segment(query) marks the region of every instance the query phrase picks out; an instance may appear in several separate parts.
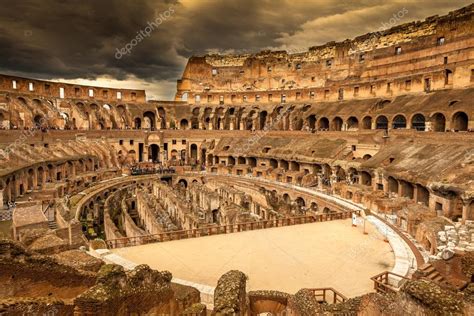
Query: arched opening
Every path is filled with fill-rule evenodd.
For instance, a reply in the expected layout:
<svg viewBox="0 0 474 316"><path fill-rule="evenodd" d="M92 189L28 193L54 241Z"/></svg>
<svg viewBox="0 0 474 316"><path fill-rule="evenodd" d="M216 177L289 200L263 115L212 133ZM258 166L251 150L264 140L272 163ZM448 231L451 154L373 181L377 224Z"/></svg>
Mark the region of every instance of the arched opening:
<svg viewBox="0 0 474 316"><path fill-rule="evenodd" d="M306 204L303 198L301 197L297 197L295 201L297 208L297 209L299 212L303 212L305 209Z"/></svg>
<svg viewBox="0 0 474 316"><path fill-rule="evenodd" d="M252 167L256 167L257 163L257 162L256 158L252 157L251 157L247 158L247 160L248 165L250 165Z"/></svg>
<svg viewBox="0 0 474 316"><path fill-rule="evenodd" d="M137 129L141 129L141 119L138 117L134 119L134 128Z"/></svg>
<svg viewBox="0 0 474 316"><path fill-rule="evenodd" d="M389 176L387 181L388 183L388 191L394 194L398 195L399 190L399 186L398 181L394 178L390 176Z"/></svg>
<svg viewBox="0 0 474 316"><path fill-rule="evenodd" d="M191 162L192 164L196 164L198 160L198 148L196 144L191 144L190 148L191 158L192 161Z"/></svg>
<svg viewBox="0 0 474 316"><path fill-rule="evenodd" d="M311 131L315 130L316 126L316 117L314 114L307 117L307 125Z"/></svg>
<svg viewBox="0 0 474 316"><path fill-rule="evenodd" d="M412 184L406 181L402 180L400 181L401 189L401 196L406 197L410 199L413 199L414 197L414 188Z"/></svg>
<svg viewBox="0 0 474 316"><path fill-rule="evenodd" d="M191 120L191 129L199 129L199 119L197 117L193 117Z"/></svg>
<svg viewBox="0 0 474 316"><path fill-rule="evenodd" d="M376 129L388 129L388 120L386 116L380 115L376 120Z"/></svg>
<svg viewBox="0 0 474 316"><path fill-rule="evenodd" d="M27 181L28 185L27 184L27 189L31 191L32 190L34 190L34 171L31 169L29 169L28 172L28 177Z"/></svg>
<svg viewBox="0 0 474 316"><path fill-rule="evenodd" d="M406 127L406 118L402 115L398 115L396 116L395 116L392 122L392 128L395 129L405 129Z"/></svg>
<svg viewBox="0 0 474 316"><path fill-rule="evenodd" d="M229 156L228 159L228 165L235 165L235 158L231 156Z"/></svg>
<svg viewBox="0 0 474 316"><path fill-rule="evenodd" d="M173 161L177 161L178 159L178 151L174 149L171 152L171 160Z"/></svg>
<svg viewBox="0 0 474 316"><path fill-rule="evenodd" d="M435 113L431 118L431 122L432 130L435 132L444 132L446 128L446 120L445 116L441 113Z"/></svg>
<svg viewBox="0 0 474 316"><path fill-rule="evenodd" d="M270 166L274 169L278 168L278 161L275 159L270 159Z"/></svg>
<svg viewBox="0 0 474 316"><path fill-rule="evenodd" d="M184 130L188 129L188 120L184 119L183 118L180 122L180 129Z"/></svg>
<svg viewBox="0 0 474 316"><path fill-rule="evenodd" d="M418 131L425 131L425 119L424 115L420 114L416 114L414 117L413 115L411 127L412 128Z"/></svg>
<svg viewBox="0 0 474 316"><path fill-rule="evenodd" d="M280 163L280 168L285 169L283 170L288 171L289 167L289 165L288 161L284 160L281 160Z"/></svg>
<svg viewBox="0 0 474 316"><path fill-rule="evenodd" d="M417 201L415 202L421 203L427 206L429 205L429 196L430 196L429 192L427 188L419 184L416 185L417 191Z"/></svg>
<svg viewBox="0 0 474 316"><path fill-rule="evenodd" d="M337 182L345 181L346 179L346 173L344 169L342 167L338 166L336 168L336 178Z"/></svg>
<svg viewBox="0 0 474 316"><path fill-rule="evenodd" d="M363 118L362 124L362 128L365 129L371 129L372 127L372 118L369 116L367 116Z"/></svg>
<svg viewBox="0 0 474 316"><path fill-rule="evenodd" d="M300 171L300 164L298 162L292 161L291 161L289 165L289 169L292 171Z"/></svg>
<svg viewBox="0 0 474 316"><path fill-rule="evenodd" d="M155 130L155 122L156 122L154 113L150 111L148 111L143 114L144 123L143 126L146 129Z"/></svg>
<svg viewBox="0 0 474 316"><path fill-rule="evenodd" d="M214 157L212 154L209 154L207 157L207 164L209 165L213 165Z"/></svg>
<svg viewBox="0 0 474 316"><path fill-rule="evenodd" d="M359 123L357 118L353 116L352 116L348 118L347 123L347 129L350 131L357 131L359 127Z"/></svg>
<svg viewBox="0 0 474 316"><path fill-rule="evenodd" d="M366 154L363 156L363 160L369 160L372 156L370 154Z"/></svg>
<svg viewBox="0 0 474 316"><path fill-rule="evenodd" d="M324 117L320 118L320 119L318 123L318 129L321 130L328 130L329 128L329 122L328 118Z"/></svg>
<svg viewBox="0 0 474 316"><path fill-rule="evenodd" d="M35 116L33 122L34 120L34 123L35 127L39 128L43 127L44 123L45 123L43 117L43 116L38 114L38 115Z"/></svg>
<svg viewBox="0 0 474 316"><path fill-rule="evenodd" d="M259 113L259 124L260 130L263 130L265 127L267 116L268 115L266 111L263 111Z"/></svg>
<svg viewBox="0 0 474 316"><path fill-rule="evenodd" d="M291 203L291 199L289 195L286 193L284 195L283 193L282 199L286 204L290 204Z"/></svg>
<svg viewBox="0 0 474 316"><path fill-rule="evenodd" d="M371 186L372 184L372 177L369 172L363 171L360 174L360 180L362 185Z"/></svg>
<svg viewBox="0 0 474 316"><path fill-rule="evenodd" d="M159 107L158 110L158 115L160 119L160 129L166 129L166 112L164 108L163 107Z"/></svg>
<svg viewBox="0 0 474 316"><path fill-rule="evenodd" d="M246 119L245 128L247 130L252 130L253 128L253 119L251 117L247 117Z"/></svg>
<svg viewBox="0 0 474 316"><path fill-rule="evenodd" d="M213 210L212 211L212 223L218 224L219 222L219 210L215 209Z"/></svg>
<svg viewBox="0 0 474 316"><path fill-rule="evenodd" d="M342 130L343 120L339 117L335 117L332 121L332 130L335 131L340 131Z"/></svg>
<svg viewBox="0 0 474 316"><path fill-rule="evenodd" d="M153 144L149 146L148 157L149 161L156 163L159 162L159 147L157 144Z"/></svg>
<svg viewBox="0 0 474 316"><path fill-rule="evenodd" d="M237 161L239 165L247 164L246 163L246 161L244 157L240 156L241 157L238 157Z"/></svg>
<svg viewBox="0 0 474 316"><path fill-rule="evenodd" d="M293 130L302 130L303 128L303 126L304 122L302 118L296 118L295 116L293 123Z"/></svg>
<svg viewBox="0 0 474 316"><path fill-rule="evenodd" d="M186 180L185 179L181 179L178 181L178 185L182 187L183 188L187 188L188 184Z"/></svg>
<svg viewBox="0 0 474 316"><path fill-rule="evenodd" d="M456 131L467 131L468 127L468 116L466 113L462 112L457 112L453 115L452 120L452 128Z"/></svg>

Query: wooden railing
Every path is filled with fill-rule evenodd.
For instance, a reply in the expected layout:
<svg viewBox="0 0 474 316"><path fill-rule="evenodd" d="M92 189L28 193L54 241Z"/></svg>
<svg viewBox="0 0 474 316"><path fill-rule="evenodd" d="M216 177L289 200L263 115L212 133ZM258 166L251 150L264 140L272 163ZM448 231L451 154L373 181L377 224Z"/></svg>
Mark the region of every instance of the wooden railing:
<svg viewBox="0 0 474 316"><path fill-rule="evenodd" d="M393 293L397 292L400 286L405 280L409 280L409 278L387 271L385 271L371 278L374 283L374 290L378 293L384 294L389 293ZM392 279L389 278L392 276Z"/></svg>
<svg viewBox="0 0 474 316"><path fill-rule="evenodd" d="M347 298L339 292L332 288L314 288L316 289L311 289L309 290L313 291L314 295L318 301L318 302L323 303L333 304L345 302Z"/></svg>
<svg viewBox="0 0 474 316"><path fill-rule="evenodd" d="M134 246L151 243L193 238L247 231L277 227L289 226L317 222L330 221L332 220L350 218L352 216L352 212L337 212L339 213L317 214L294 217L277 219L240 223L231 225L213 226L195 229L173 231L156 234L122 238L107 240L106 242L109 248L116 248Z"/></svg>

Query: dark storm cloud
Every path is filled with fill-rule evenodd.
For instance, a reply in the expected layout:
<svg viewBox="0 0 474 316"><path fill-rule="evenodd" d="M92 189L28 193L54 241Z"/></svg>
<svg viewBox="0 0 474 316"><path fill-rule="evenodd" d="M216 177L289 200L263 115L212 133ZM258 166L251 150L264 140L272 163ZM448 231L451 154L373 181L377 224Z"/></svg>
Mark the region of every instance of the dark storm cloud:
<svg viewBox="0 0 474 316"><path fill-rule="evenodd" d="M106 76L121 80L133 77L149 82L170 82L179 78L188 57L213 52L255 52L267 48L300 50L332 40L341 40L375 30L401 8L407 8L407 13L401 23L419 19L436 14L442 14L470 3L470 1L432 0L364 0L360 1L336 0L181 0L172 1L146 0L125 1L97 0L68 1L64 0L18 0L14 1L0 1L0 71L41 78L92 79ZM132 48L129 53L117 60L116 52L130 43L149 24L171 7L174 12Z"/></svg>

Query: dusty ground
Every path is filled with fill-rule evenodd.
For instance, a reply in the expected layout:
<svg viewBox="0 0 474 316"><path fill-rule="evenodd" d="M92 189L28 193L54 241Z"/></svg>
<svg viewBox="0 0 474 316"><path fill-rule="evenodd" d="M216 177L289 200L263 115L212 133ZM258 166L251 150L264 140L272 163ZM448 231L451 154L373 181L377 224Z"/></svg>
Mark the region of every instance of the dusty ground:
<svg viewBox="0 0 474 316"><path fill-rule="evenodd" d="M317 223L231 234L213 236L145 245L114 250L115 252L136 263L145 263L158 270L170 270L175 277L207 285L215 286L219 277L230 269L239 269L249 276L248 286L250 290L263 289L272 289L294 293L301 288L333 287L349 298L373 290L373 283L369 278L385 270L391 270L394 263L394 255L389 245L376 230L367 224L369 235L363 235L361 227L353 228L349 219L327 222Z"/></svg>

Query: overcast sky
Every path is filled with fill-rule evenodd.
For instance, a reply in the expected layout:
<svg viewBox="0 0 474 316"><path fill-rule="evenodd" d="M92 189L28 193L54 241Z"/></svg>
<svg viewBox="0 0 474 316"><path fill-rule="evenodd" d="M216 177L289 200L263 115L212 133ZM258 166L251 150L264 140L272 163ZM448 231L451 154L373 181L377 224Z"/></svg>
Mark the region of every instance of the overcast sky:
<svg viewBox="0 0 474 316"><path fill-rule="evenodd" d="M0 0L0 72L43 79L51 79L115 87L141 88L147 90L148 99L171 99L175 94L176 80L180 77L189 56L210 53L238 53L257 52L264 49L284 49L294 52L305 50L309 47L335 40L339 41L389 26L394 22L392 16L405 11L396 22L400 24L438 14L442 15L461 7L470 4L473 0L363 0L359 1L339 0L118 0L68 0ZM117 53L128 44L136 44L125 54Z"/></svg>

